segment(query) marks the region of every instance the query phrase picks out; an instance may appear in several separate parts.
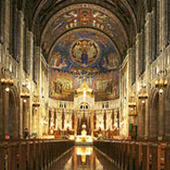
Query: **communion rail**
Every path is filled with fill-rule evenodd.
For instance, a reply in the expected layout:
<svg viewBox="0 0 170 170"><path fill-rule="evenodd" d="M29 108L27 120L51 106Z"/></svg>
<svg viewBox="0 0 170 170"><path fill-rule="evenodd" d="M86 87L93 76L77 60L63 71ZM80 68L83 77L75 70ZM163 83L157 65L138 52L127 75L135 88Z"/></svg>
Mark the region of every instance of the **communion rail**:
<svg viewBox="0 0 170 170"><path fill-rule="evenodd" d="M68 150L73 146L74 146L74 142L73 141L69 141L63 140L65 141L49 140L11 140L7 141L0 141L0 170L45 170L50 168L50 167L56 159L60 157L62 154Z"/></svg>
<svg viewBox="0 0 170 170"><path fill-rule="evenodd" d="M100 151L108 158L112 161L122 170L170 170L170 142L164 142L134 141L94 141L94 146Z"/></svg>

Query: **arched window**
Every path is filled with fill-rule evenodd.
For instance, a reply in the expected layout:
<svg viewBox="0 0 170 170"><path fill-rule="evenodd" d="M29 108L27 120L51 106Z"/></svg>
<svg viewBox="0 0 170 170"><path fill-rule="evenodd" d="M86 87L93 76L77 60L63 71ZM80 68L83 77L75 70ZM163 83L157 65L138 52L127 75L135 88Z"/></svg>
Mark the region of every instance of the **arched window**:
<svg viewBox="0 0 170 170"><path fill-rule="evenodd" d="M83 103L85 102L81 103L80 108L80 109L85 110L89 109L89 107L88 103Z"/></svg>

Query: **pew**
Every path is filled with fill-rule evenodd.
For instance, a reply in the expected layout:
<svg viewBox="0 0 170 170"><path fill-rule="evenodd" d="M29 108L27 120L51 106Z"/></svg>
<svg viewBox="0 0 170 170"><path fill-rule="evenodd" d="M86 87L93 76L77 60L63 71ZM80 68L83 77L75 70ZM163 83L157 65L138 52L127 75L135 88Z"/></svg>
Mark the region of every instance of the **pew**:
<svg viewBox="0 0 170 170"><path fill-rule="evenodd" d="M94 146L99 150L105 154L107 158L109 158L113 162L122 170L170 170L170 145L169 141L164 141L160 142L160 141L155 142L151 141L127 141L119 140L111 141L98 140L94 141Z"/></svg>
<svg viewBox="0 0 170 170"><path fill-rule="evenodd" d="M60 141L56 140L9 140L7 141L0 141L0 170L40 170L49 169L53 163L55 161L65 152L75 145L73 141L64 140Z"/></svg>

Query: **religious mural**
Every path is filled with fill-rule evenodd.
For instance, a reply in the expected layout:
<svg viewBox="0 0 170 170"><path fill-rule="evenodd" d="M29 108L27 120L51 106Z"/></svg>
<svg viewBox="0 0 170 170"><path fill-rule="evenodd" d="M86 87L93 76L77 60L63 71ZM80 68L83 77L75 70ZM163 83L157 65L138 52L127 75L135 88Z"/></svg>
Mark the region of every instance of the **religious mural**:
<svg viewBox="0 0 170 170"><path fill-rule="evenodd" d="M74 83L73 79L74 77L70 74L66 72L62 72L54 69L50 69L50 82L49 87L50 91L49 92L50 97L58 99L60 99L61 94L63 94L63 92L68 91L74 89Z"/></svg>
<svg viewBox="0 0 170 170"><path fill-rule="evenodd" d="M105 72L109 70L113 70L117 68L119 64L119 56L115 48L113 43L107 36L100 32L92 30L86 29L82 30L78 30L72 31L66 34L59 39L58 40L51 51L49 59L49 63L51 67L57 69L69 72L75 68L83 69L84 68L91 68L98 71L99 72Z"/></svg>
<svg viewBox="0 0 170 170"><path fill-rule="evenodd" d="M94 63L95 63L99 56L99 48L97 44L93 41L89 39L81 39L79 40L74 42L73 45L70 50L71 50L71 60L75 63L81 66L86 67L92 65Z"/></svg>
<svg viewBox="0 0 170 170"><path fill-rule="evenodd" d="M122 23L118 20L116 15L113 15L110 11L105 9L100 6L92 4L75 4L77 5L72 5L68 7L67 7L60 11L49 20L48 25L44 30L42 34L43 39L42 40L42 46L45 52L45 54L49 54L50 48L54 43L56 40L60 38L62 34L65 34L68 30L70 31L75 28L79 30L79 27L84 27L93 28L93 30L99 30L107 35L112 39L119 39L119 41L114 41L117 47L121 47L118 52L122 53L123 52L123 48L126 47L128 41L127 40L127 34L122 28ZM117 12L123 13L121 12L126 13L122 8L124 7L121 2L122 9L121 7L122 10ZM101 41L104 38L100 36Z"/></svg>
<svg viewBox="0 0 170 170"><path fill-rule="evenodd" d="M80 87L84 80L85 77L87 82L88 86L94 90L94 92L98 93L102 95L104 94L109 95L110 99L115 99L119 97L119 89L118 72L117 70L111 71L104 73L96 73L95 76L91 74L87 74L86 72L86 77L83 75L78 76L77 74L76 76L71 73L65 72L63 72L59 70L51 68L50 71L50 91L49 93L51 98L60 99L62 95L63 95L67 92L73 92L78 88Z"/></svg>
<svg viewBox="0 0 170 170"><path fill-rule="evenodd" d="M105 94L110 94L114 97L112 98L118 98L119 96L119 81L118 72L117 70L109 72L97 74L94 79L94 80L92 81L96 83L93 83L93 88L97 91L101 91L107 93Z"/></svg>
<svg viewBox="0 0 170 170"><path fill-rule="evenodd" d="M104 34L96 30L86 29L79 30L74 30L67 33L63 36L59 38L52 48L49 59L50 71L50 97L60 99L60 96L67 94L68 90L74 92L75 89L79 88L82 83L85 78L88 86L98 93L101 92L112 96L112 98L117 98L118 94L118 74L117 70L120 62L119 60L119 56L116 50L112 41Z"/></svg>

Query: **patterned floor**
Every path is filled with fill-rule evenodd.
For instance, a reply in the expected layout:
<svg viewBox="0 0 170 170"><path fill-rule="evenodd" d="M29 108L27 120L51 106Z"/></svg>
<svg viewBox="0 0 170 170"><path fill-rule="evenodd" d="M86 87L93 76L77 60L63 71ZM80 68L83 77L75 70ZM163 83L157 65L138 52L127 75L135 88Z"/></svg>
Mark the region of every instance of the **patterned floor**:
<svg viewBox="0 0 170 170"><path fill-rule="evenodd" d="M56 162L55 162L53 166L50 170L119 170L113 164L104 157L92 147L81 147L75 146L70 152L65 155L60 159Z"/></svg>

